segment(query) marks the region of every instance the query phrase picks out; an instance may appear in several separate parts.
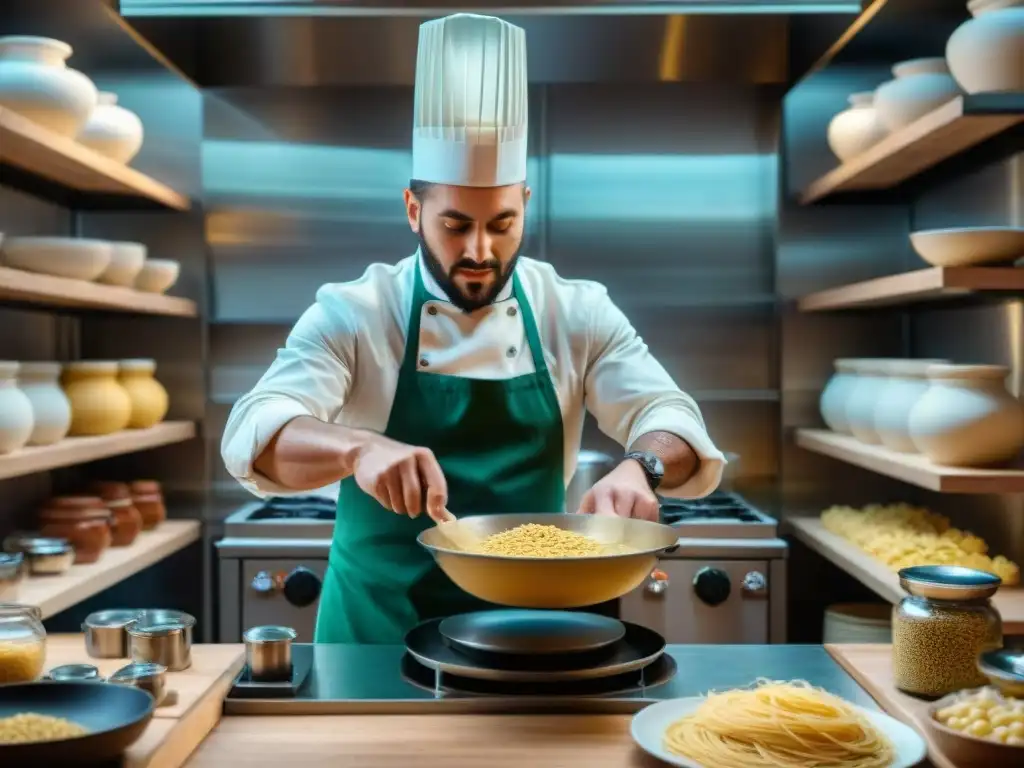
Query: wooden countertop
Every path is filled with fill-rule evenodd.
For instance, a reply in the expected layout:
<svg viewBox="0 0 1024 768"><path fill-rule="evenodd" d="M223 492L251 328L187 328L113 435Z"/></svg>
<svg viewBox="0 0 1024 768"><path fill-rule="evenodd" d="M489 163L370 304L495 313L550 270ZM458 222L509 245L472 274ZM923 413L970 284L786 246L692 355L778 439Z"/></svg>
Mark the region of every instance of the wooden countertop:
<svg viewBox="0 0 1024 768"><path fill-rule="evenodd" d="M894 687L891 662L892 646L888 644L843 644L839 645L826 645L826 649L832 656L876 701L888 714L914 728L925 740L928 746L930 762L937 768L957 768L956 764L938 749L930 739L925 724L931 702L913 697L899 691Z"/></svg>
<svg viewBox="0 0 1024 768"><path fill-rule="evenodd" d="M244 646L236 644L225 645L194 645L192 649L192 665L188 670L168 674L168 689L176 692L177 700L173 705L158 708L144 734L126 753L123 760L123 768L176 768L185 764L188 757L220 720L224 699L235 677L244 663ZM53 667L73 663L89 663L99 668L101 675L106 676L128 663L126 659L92 659L86 654L84 636L79 634L56 634L47 637L47 671Z"/></svg>
<svg viewBox="0 0 1024 768"><path fill-rule="evenodd" d="M233 716L225 717L187 762L188 768L217 768L237 764L252 768L278 768L285 763L306 768L477 768L581 768L656 768L665 766L636 748L629 734L630 715L561 715L557 716L479 715L339 716Z"/></svg>

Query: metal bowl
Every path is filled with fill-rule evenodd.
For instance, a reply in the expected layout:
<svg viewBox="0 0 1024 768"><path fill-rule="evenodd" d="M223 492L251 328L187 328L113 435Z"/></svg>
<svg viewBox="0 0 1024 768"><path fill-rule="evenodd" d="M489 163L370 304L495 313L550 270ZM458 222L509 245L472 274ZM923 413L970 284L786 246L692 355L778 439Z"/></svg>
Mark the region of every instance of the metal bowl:
<svg viewBox="0 0 1024 768"><path fill-rule="evenodd" d="M977 662L978 669L995 687L999 688L1004 695L1008 696L1024 698L1024 647L1006 647L985 652L979 655Z"/></svg>
<svg viewBox="0 0 1024 768"><path fill-rule="evenodd" d="M416 540L431 553L440 568L464 591L480 599L496 604L522 608L562 609L584 607L619 598L642 584L656 564L658 554L677 545L679 532L670 526L642 520L575 514L503 514L468 517L445 525L461 527L476 540L526 524L550 525L590 537L604 544L620 546L627 551L613 554L552 558L493 555L452 549L449 537L435 526L422 531Z"/></svg>

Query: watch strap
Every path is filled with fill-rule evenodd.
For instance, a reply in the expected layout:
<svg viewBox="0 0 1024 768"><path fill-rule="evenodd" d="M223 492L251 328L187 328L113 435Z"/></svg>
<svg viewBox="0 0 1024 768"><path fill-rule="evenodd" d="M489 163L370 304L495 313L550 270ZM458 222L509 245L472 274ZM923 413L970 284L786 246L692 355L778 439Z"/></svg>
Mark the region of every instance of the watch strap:
<svg viewBox="0 0 1024 768"><path fill-rule="evenodd" d="M663 468L660 459L653 453L641 451L630 451L625 454L624 460L629 459L637 461L643 470L647 478L648 483L652 491L657 490L661 483L663 478Z"/></svg>

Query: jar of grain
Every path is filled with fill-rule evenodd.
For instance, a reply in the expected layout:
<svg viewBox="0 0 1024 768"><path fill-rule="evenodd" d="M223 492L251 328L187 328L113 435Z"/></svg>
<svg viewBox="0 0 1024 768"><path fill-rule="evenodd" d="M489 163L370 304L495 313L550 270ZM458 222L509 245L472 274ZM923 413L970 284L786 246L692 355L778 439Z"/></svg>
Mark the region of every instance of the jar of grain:
<svg viewBox="0 0 1024 768"><path fill-rule="evenodd" d="M0 603L0 684L30 682L38 679L42 672L45 660L46 633L42 624L41 613L37 607L12 603Z"/></svg>
<svg viewBox="0 0 1024 768"><path fill-rule="evenodd" d="M900 584L908 594L893 611L893 672L895 686L905 692L927 697L940 697L959 690L986 685L988 680L977 670L978 654L1002 646L1002 620L989 601L1002 583L998 576L983 571L955 566L919 566L899 570Z"/></svg>

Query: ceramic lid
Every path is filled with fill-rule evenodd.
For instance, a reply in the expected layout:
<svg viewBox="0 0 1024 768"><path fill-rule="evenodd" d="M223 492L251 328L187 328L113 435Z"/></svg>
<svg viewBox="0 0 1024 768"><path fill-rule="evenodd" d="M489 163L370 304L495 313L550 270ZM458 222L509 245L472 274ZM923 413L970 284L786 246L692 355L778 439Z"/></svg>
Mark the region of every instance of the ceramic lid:
<svg viewBox="0 0 1024 768"><path fill-rule="evenodd" d="M414 98L412 178L426 182L475 187L496 187L522 182L526 179L527 151L527 79L525 30L495 17L459 13L422 24L419 31Z"/></svg>
<svg viewBox="0 0 1024 768"><path fill-rule="evenodd" d="M147 373L155 371L156 363L154 359L126 359L119 362L121 371L128 372L145 372Z"/></svg>
<svg viewBox="0 0 1024 768"><path fill-rule="evenodd" d="M106 374L116 374L118 370L118 363L115 361L110 361L89 360L87 361L78 361L70 362L65 364L65 372L71 372Z"/></svg>
<svg viewBox="0 0 1024 768"><path fill-rule="evenodd" d="M949 361L938 359L907 359L903 360L894 360L890 362L889 369L889 375L904 378L925 378L930 367L939 364L947 363Z"/></svg>
<svg viewBox="0 0 1024 768"><path fill-rule="evenodd" d="M60 375L62 366L59 362L21 362L18 374L19 378L25 379L32 378L53 378Z"/></svg>
<svg viewBox="0 0 1024 768"><path fill-rule="evenodd" d="M14 361L0 361L0 379L9 378L16 376L20 368L19 363Z"/></svg>

